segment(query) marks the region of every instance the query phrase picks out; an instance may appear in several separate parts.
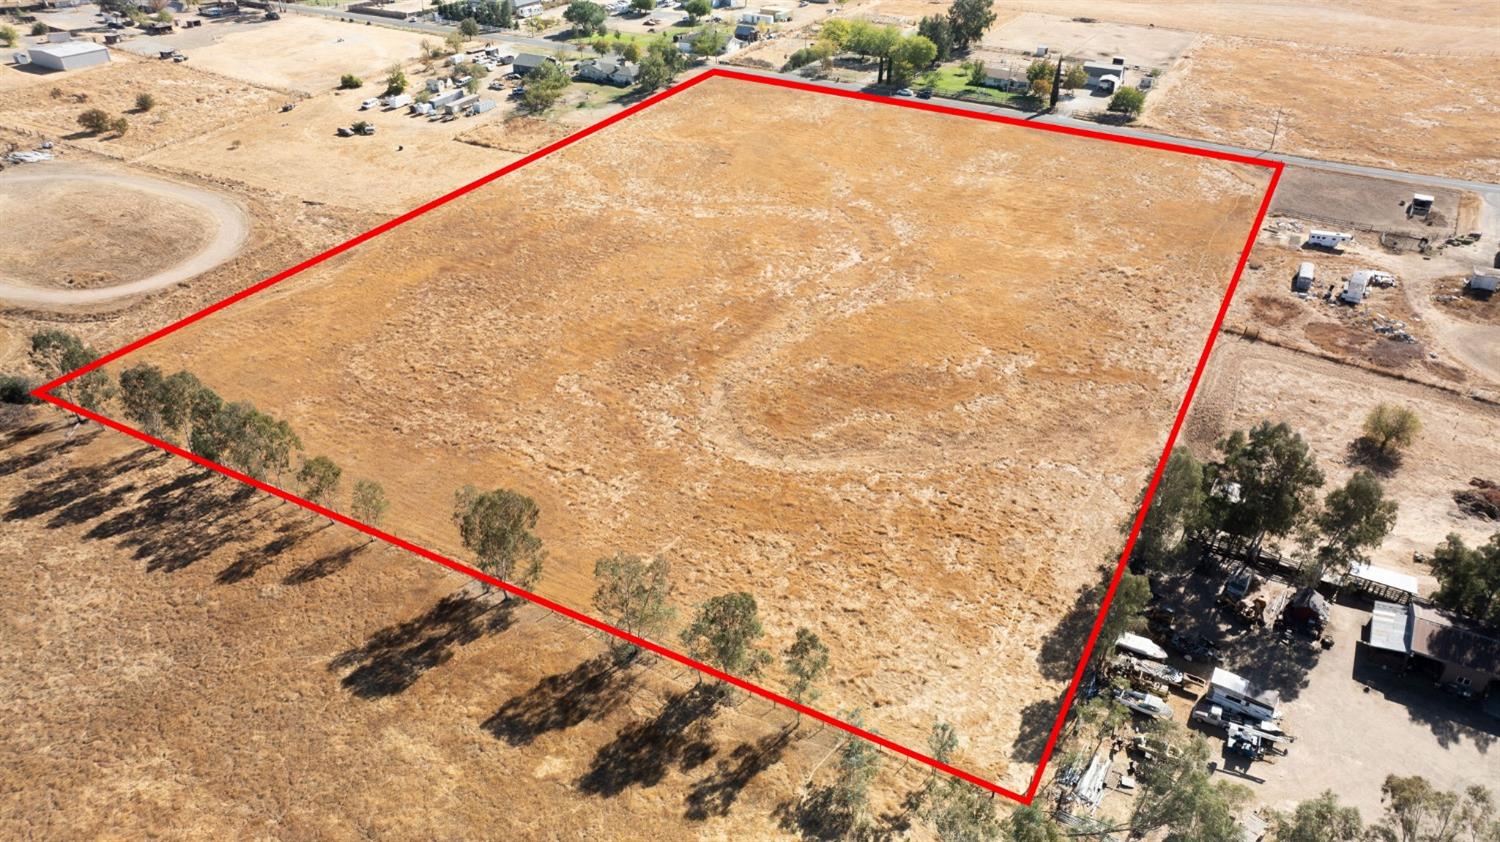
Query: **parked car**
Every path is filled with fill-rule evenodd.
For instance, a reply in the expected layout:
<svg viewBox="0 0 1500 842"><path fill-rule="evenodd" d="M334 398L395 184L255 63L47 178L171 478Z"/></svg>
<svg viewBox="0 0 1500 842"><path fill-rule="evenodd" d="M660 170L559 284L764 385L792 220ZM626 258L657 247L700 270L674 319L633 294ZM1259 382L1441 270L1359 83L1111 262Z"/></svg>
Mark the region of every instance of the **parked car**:
<svg viewBox="0 0 1500 842"><path fill-rule="evenodd" d="M904 87L896 91L896 96L903 97L910 97L914 96L914 91L908 87Z"/></svg>
<svg viewBox="0 0 1500 842"><path fill-rule="evenodd" d="M359 106L359 110L368 110L377 107L379 104L379 98L371 98L363 101Z"/></svg>
<svg viewBox="0 0 1500 842"><path fill-rule="evenodd" d="M917 91L917 97L921 99L930 99L934 94L934 89L929 87L925 87Z"/></svg>

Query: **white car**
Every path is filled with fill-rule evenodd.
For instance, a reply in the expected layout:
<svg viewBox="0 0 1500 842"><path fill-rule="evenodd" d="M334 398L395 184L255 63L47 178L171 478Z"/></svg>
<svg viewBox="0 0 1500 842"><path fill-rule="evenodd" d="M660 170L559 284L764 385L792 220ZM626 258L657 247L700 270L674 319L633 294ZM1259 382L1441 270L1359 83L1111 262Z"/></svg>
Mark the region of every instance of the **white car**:
<svg viewBox="0 0 1500 842"><path fill-rule="evenodd" d="M1138 691L1116 691L1115 699L1129 709L1151 717L1168 719L1172 718L1172 712L1164 700L1154 695Z"/></svg>
<svg viewBox="0 0 1500 842"><path fill-rule="evenodd" d="M364 101L360 105L359 110L368 110L377 107L379 104L379 98L372 98Z"/></svg>

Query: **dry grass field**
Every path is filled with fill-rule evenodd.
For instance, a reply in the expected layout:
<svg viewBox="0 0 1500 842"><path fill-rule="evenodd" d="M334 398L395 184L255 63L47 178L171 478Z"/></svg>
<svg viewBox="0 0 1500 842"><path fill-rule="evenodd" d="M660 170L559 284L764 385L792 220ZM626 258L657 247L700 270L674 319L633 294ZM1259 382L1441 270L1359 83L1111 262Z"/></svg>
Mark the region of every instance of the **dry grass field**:
<svg viewBox="0 0 1500 842"><path fill-rule="evenodd" d="M1261 169L715 78L131 357L190 368L230 399L246 399L293 422L306 446L384 484L392 496L391 530L462 559L447 513L453 489L464 483L517 488L539 500L550 558L540 593L586 608L594 558L618 550L667 554L675 563L681 605L740 588L759 594L773 651L805 624L831 644L836 676L821 705L830 712L865 706L882 732L917 746L934 720L953 721L966 736L962 760L978 772L1023 787L1036 747L1016 744L1022 729L1045 728L1072 662L1040 663L1036 653L1074 593L1119 551L1117 531L1160 447L1267 183ZM1096 172L1137 173L1099 182ZM1058 647L1075 658L1081 639Z"/></svg>
<svg viewBox="0 0 1500 842"><path fill-rule="evenodd" d="M834 744L832 729L801 726L762 703L744 701L708 716L692 704L691 680L659 666L610 671L600 659L602 642L538 609L473 599L460 577L317 519L97 428L70 434L66 414L40 408L0 415L0 673L0 824L9 839L696 839L794 838L781 829L801 787ZM899 815L899 797L922 778L888 763L875 787L874 804L882 815Z"/></svg>
<svg viewBox="0 0 1500 842"><path fill-rule="evenodd" d="M110 157L127 159L273 110L284 96L273 91L166 62L145 60L114 50L108 64L69 73L40 75L19 70L10 65L0 66L0 77L10 77L0 88L0 120L5 126L52 138L67 138L80 148ZM76 118L89 108L99 108L114 116L124 115L130 126L121 138L108 133L92 137L83 134ZM134 113L136 95L149 91L157 105L148 113Z"/></svg>
<svg viewBox="0 0 1500 842"><path fill-rule="evenodd" d="M1500 57L1464 58L1460 63L1447 56L1360 52L1231 38L1208 38L1198 42L1149 98L1142 124L1171 133L1264 149L1271 144L1278 109L1285 109L1274 149L1281 152L1400 170L1494 182L1500 181L1500 151L1494 143L1496 109L1500 107Z"/></svg>

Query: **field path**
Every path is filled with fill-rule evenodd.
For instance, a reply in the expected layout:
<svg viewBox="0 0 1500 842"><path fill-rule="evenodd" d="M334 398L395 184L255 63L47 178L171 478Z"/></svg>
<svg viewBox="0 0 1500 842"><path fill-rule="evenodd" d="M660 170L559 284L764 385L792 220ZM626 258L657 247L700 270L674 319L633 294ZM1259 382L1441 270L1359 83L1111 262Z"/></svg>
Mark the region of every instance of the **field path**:
<svg viewBox="0 0 1500 842"><path fill-rule="evenodd" d="M229 260L241 250L249 234L249 219L243 208L223 196L193 187L159 179L44 164L32 169L0 173L0 185L9 185L64 180L101 182L143 191L189 203L204 210L215 222L214 236L205 246L178 264L144 278L108 287L75 290L42 288L0 279L0 300L8 303L54 305L80 305L111 301L164 288L192 278Z"/></svg>

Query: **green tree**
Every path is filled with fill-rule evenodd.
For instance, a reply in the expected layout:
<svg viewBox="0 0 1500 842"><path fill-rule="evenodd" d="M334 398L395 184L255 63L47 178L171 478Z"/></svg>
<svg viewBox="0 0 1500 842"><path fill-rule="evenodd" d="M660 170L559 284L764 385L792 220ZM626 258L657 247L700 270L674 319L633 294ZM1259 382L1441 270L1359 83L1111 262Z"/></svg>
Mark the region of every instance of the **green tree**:
<svg viewBox="0 0 1500 842"><path fill-rule="evenodd" d="M1323 508L1314 519L1320 540L1315 552L1316 574L1308 583L1315 584L1328 571L1346 572L1353 564L1367 560L1365 551L1379 546L1395 525L1398 503L1384 498L1382 486L1369 471L1358 471L1342 487L1334 490L1326 496Z"/></svg>
<svg viewBox="0 0 1500 842"><path fill-rule="evenodd" d="M594 608L618 628L637 636L649 639L660 637L675 612L669 601L672 586L669 562L660 556L647 560L639 556L619 552L596 560L594 572L596 583L592 601ZM639 652L639 646L618 639L611 644L617 656L634 655Z"/></svg>
<svg viewBox="0 0 1500 842"><path fill-rule="evenodd" d="M954 726L945 722L935 722L931 728L928 739L929 756L941 763L950 763L959 744L958 734Z"/></svg>
<svg viewBox="0 0 1500 842"><path fill-rule="evenodd" d="M1420 432L1421 422L1416 412L1408 407L1391 404L1380 403L1368 413L1363 424L1363 441L1378 454L1390 458L1396 457L1413 443Z"/></svg>
<svg viewBox="0 0 1500 842"><path fill-rule="evenodd" d="M342 477L342 469L328 457L320 455L304 461L298 472L296 477L303 490L303 497L309 501L325 507L330 507L335 496Z"/></svg>
<svg viewBox="0 0 1500 842"><path fill-rule="evenodd" d="M1162 734L1163 739L1176 746L1178 750L1142 767L1138 774L1140 789L1131 819L1131 829L1134 834L1144 836L1166 828L1165 842L1239 842L1244 837L1235 817L1237 810L1249 799L1250 791L1244 785L1213 780L1209 767L1209 746L1202 737L1195 735L1185 738L1177 731Z"/></svg>
<svg viewBox="0 0 1500 842"><path fill-rule="evenodd" d="M151 111L155 106L155 100L152 94L145 92L137 93L135 100L135 110L139 113L143 113Z"/></svg>
<svg viewBox="0 0 1500 842"><path fill-rule="evenodd" d="M389 96L402 94L406 89L408 85L408 80L402 69L398 66L393 66L387 76L385 95Z"/></svg>
<svg viewBox="0 0 1500 842"><path fill-rule="evenodd" d="M1218 444L1222 457L1213 467L1213 478L1219 485L1219 492L1209 499L1215 522L1223 531L1257 545L1265 536L1282 537L1292 532L1313 508L1316 490L1324 484L1324 477L1304 440L1285 423L1262 422L1247 433L1237 430ZM1238 488L1237 499L1229 489L1231 484Z"/></svg>
<svg viewBox="0 0 1500 842"><path fill-rule="evenodd" d="M127 120L124 116L120 116L113 119L110 123L110 132L117 137L125 135L127 133L129 125Z"/></svg>
<svg viewBox="0 0 1500 842"><path fill-rule="evenodd" d="M869 824L869 790L879 772L882 758L874 743L861 737L850 735L839 749L837 774L829 790L830 813L837 826L847 829L847 838L858 838ZM863 712L856 710L845 719L848 723L858 728L864 728Z"/></svg>
<svg viewBox="0 0 1500 842"><path fill-rule="evenodd" d="M628 62L636 63L640 62L642 54L638 45L633 41L626 43L621 50L621 55L624 60Z"/></svg>
<svg viewBox="0 0 1500 842"><path fill-rule="evenodd" d="M44 23L40 21L35 21L30 28L30 35L35 36L45 36L50 32L50 28Z"/></svg>
<svg viewBox="0 0 1500 842"><path fill-rule="evenodd" d="M936 49L935 61L944 62L949 60L953 50L953 42L952 25L950 19L946 16L939 14L925 17L919 21L917 33L926 38L934 44Z"/></svg>
<svg viewBox="0 0 1500 842"><path fill-rule="evenodd" d="M77 119L78 124L91 134L100 134L110 129L110 118L107 112L97 108L90 108L81 113Z"/></svg>
<svg viewBox="0 0 1500 842"><path fill-rule="evenodd" d="M572 0L563 14L563 19L571 24L574 32L579 35L584 36L596 34L604 34L606 30L605 22L607 18L607 13L603 6L590 0Z"/></svg>
<svg viewBox="0 0 1500 842"><path fill-rule="evenodd" d="M806 628L798 628L793 642L783 651L783 661L788 672L794 679L788 689L788 696L798 703L809 704L818 698L819 692L815 686L829 668L829 649L820 639L817 634Z"/></svg>
<svg viewBox="0 0 1500 842"><path fill-rule="evenodd" d="M818 32L818 40L830 43L839 49L843 49L849 38L853 24L850 19L835 17L822 22Z"/></svg>
<svg viewBox="0 0 1500 842"><path fill-rule="evenodd" d="M188 427L191 420L194 403L205 389L195 376L183 369L163 379L159 395L158 410L163 431L163 438L172 443L178 442Z"/></svg>
<svg viewBox="0 0 1500 842"><path fill-rule="evenodd" d="M1041 78L1030 81L1028 88L1028 95L1042 105L1046 104L1052 92L1053 83L1050 78Z"/></svg>
<svg viewBox="0 0 1500 842"><path fill-rule="evenodd" d="M921 34L900 39L891 49L889 60L889 82L894 85L905 86L922 69L931 65L935 59L938 51L933 42Z"/></svg>
<svg viewBox="0 0 1500 842"><path fill-rule="evenodd" d="M993 10L993 0L955 0L949 11L949 18L954 48L961 52L966 51L975 43L979 42L984 34L996 19L996 14Z"/></svg>
<svg viewBox="0 0 1500 842"><path fill-rule="evenodd" d="M1186 448L1178 447L1170 455L1132 551L1132 559L1143 568L1156 570L1176 568L1183 558L1187 538L1206 524L1206 496L1204 467ZM1123 525L1127 533L1133 523L1128 521Z"/></svg>
<svg viewBox="0 0 1500 842"><path fill-rule="evenodd" d="M729 36L726 30L717 26L706 26L692 37L692 50L694 55L701 56L715 56L721 53L728 41Z"/></svg>
<svg viewBox="0 0 1500 842"><path fill-rule="evenodd" d="M710 13L711 7L709 0L686 0L682 7L683 11L688 15L687 19L689 24L693 24Z"/></svg>
<svg viewBox="0 0 1500 842"><path fill-rule="evenodd" d="M526 77L522 101L523 106L532 113L540 113L545 111L558 101L566 90L570 81L565 71L556 62L544 62Z"/></svg>
<svg viewBox="0 0 1500 842"><path fill-rule="evenodd" d="M671 79L671 75L666 65L660 57L654 53L650 53L641 60L637 77L637 83L640 90L644 92L651 92L659 89L667 84Z"/></svg>
<svg viewBox="0 0 1500 842"><path fill-rule="evenodd" d="M958 778L947 777L937 789L933 804L925 811L924 816L942 842L991 842L1000 838L1002 827L997 815L996 804L992 794Z"/></svg>
<svg viewBox="0 0 1500 842"><path fill-rule="evenodd" d="M13 375L2 375L0 379L0 403L11 405L28 405L38 402L30 394L34 387L32 381L25 376Z"/></svg>
<svg viewBox="0 0 1500 842"><path fill-rule="evenodd" d="M533 499L503 488L482 493L473 486L466 486L455 493L453 517L464 546L475 555L479 569L493 577L529 589L539 577L545 557L542 541L532 533L539 517L539 509ZM508 592L501 598L508 599Z"/></svg>
<svg viewBox="0 0 1500 842"><path fill-rule="evenodd" d="M0 25L0 46L9 48L15 46L19 38L17 30L13 26L7 25Z"/></svg>
<svg viewBox="0 0 1500 842"><path fill-rule="evenodd" d="M1037 60L1029 64L1026 73L1028 81L1034 82L1038 80L1050 80L1054 72L1054 65L1044 60Z"/></svg>
<svg viewBox="0 0 1500 842"><path fill-rule="evenodd" d="M1026 805L1014 809L1005 825L1005 837L1008 842L1063 842L1064 837L1057 825L1051 822L1043 810L1033 805Z"/></svg>
<svg viewBox="0 0 1500 842"><path fill-rule="evenodd" d="M1151 597L1149 578L1126 570L1122 574L1100 632L1097 644L1090 658L1098 665L1112 657L1114 642L1124 633L1136 630L1143 624L1142 614ZM1109 582L1107 578L1095 587L1101 598Z"/></svg>
<svg viewBox="0 0 1500 842"><path fill-rule="evenodd" d="M238 407L229 427L233 434L223 455L227 465L257 480L279 479L281 473L290 466L292 452L300 447L300 442L288 423L260 412L248 403L228 405L227 409Z"/></svg>
<svg viewBox="0 0 1500 842"><path fill-rule="evenodd" d="M1087 74L1081 65L1075 64L1067 67L1064 73L1062 87L1067 90L1075 90L1086 85L1088 80Z"/></svg>
<svg viewBox="0 0 1500 842"><path fill-rule="evenodd" d="M389 506L383 487L379 483L369 480L358 480L352 489L350 513L355 520L367 526L377 528Z"/></svg>
<svg viewBox="0 0 1500 842"><path fill-rule="evenodd" d="M94 362L99 356L94 350L75 336L65 331L50 329L32 334L29 359L48 382ZM86 410L99 413L115 394L115 385L109 374L101 368L97 368L72 379L53 390L57 396Z"/></svg>
<svg viewBox="0 0 1500 842"><path fill-rule="evenodd" d="M363 85L363 81L357 76L351 73L347 73L340 77L339 89L357 89Z"/></svg>
<svg viewBox="0 0 1500 842"><path fill-rule="evenodd" d="M652 11L656 6L655 0L631 0L630 7L634 10L641 13L646 13Z"/></svg>
<svg viewBox="0 0 1500 842"><path fill-rule="evenodd" d="M742 677L754 677L771 659L770 654L754 645L764 632L758 616L758 606L753 596L743 591L713 597L702 604L692 622L682 633L681 638L693 657L725 672Z"/></svg>
<svg viewBox="0 0 1500 842"><path fill-rule="evenodd" d="M191 430L189 438L189 447L192 452L211 461L219 461L233 434L232 427L223 416L225 404L215 392L205 387L194 395L190 412Z"/></svg>
<svg viewBox="0 0 1500 842"><path fill-rule="evenodd" d="M477 37L480 32L479 23L472 17L466 17L460 21L458 31L466 41Z"/></svg>
<svg viewBox="0 0 1500 842"><path fill-rule="evenodd" d="M463 33L459 30L449 31L443 40L448 53L455 54L463 50L466 39ZM531 20L539 20L537 17Z"/></svg>
<svg viewBox="0 0 1500 842"><path fill-rule="evenodd" d="M1472 548L1468 547L1457 533L1448 535L1445 542L1434 550L1430 561L1432 573L1440 586L1432 596L1433 603L1495 628L1500 628L1500 532L1496 532L1485 544Z"/></svg>
<svg viewBox="0 0 1500 842"><path fill-rule="evenodd" d="M1271 818L1277 842L1358 842L1365 837L1363 823L1357 808L1341 806L1335 794L1330 790L1313 799L1301 802L1291 813L1274 813Z"/></svg>
<svg viewBox="0 0 1500 842"><path fill-rule="evenodd" d="M119 399L126 418L131 421L143 432L155 438L161 438L164 431L161 410L165 379L157 366L145 362L123 370L119 377Z"/></svg>
<svg viewBox="0 0 1500 842"><path fill-rule="evenodd" d="M1143 108L1145 97L1144 93L1136 88L1123 86L1118 88L1112 97L1107 107L1108 111L1122 114L1131 119L1139 115Z"/></svg>

